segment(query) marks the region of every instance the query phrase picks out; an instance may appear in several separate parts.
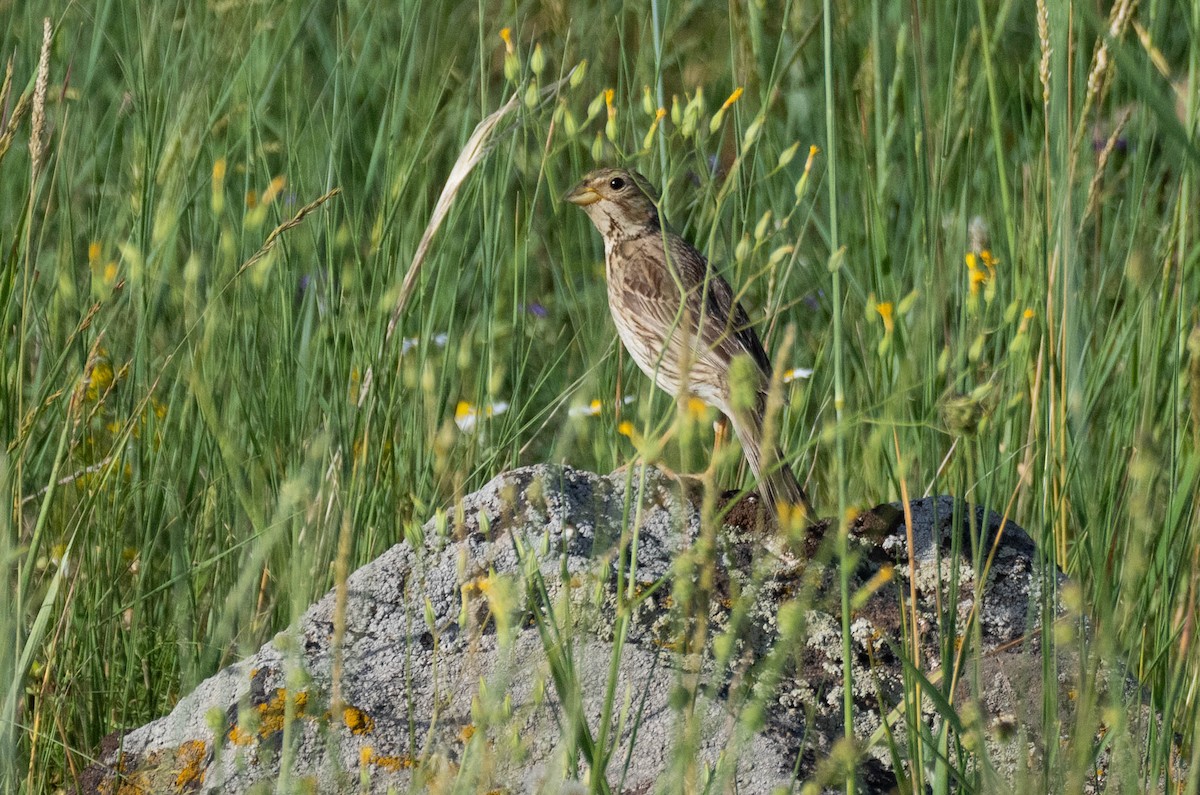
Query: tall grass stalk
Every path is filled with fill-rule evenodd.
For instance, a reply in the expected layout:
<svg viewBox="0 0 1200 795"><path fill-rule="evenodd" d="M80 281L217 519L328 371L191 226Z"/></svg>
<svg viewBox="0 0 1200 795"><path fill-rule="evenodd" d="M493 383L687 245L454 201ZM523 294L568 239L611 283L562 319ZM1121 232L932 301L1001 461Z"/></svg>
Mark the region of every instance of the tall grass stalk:
<svg viewBox="0 0 1200 795"><path fill-rule="evenodd" d="M839 193L836 103L833 29L834 11L831 0L823 0L823 34L826 155L828 163L829 229L830 247L833 253L829 261L832 289L832 328L835 455L833 473L837 496L837 512L835 522L839 538L838 551L840 569L844 730L846 739L852 742L854 735L854 708L851 658L850 557L848 544L849 522L847 512L845 440L843 428L846 401L844 388L843 351L845 333L843 328L841 272L846 254L841 245L838 222ZM854 774L852 770L847 773L846 792L851 795L855 790Z"/></svg>

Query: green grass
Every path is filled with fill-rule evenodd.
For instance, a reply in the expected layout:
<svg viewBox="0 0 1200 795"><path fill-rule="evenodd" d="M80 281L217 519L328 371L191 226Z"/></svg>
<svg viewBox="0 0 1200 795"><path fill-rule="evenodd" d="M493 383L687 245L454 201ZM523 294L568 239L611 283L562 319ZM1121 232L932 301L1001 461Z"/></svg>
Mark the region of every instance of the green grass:
<svg viewBox="0 0 1200 795"><path fill-rule="evenodd" d="M631 164L663 187L668 217L738 285L773 350L795 333L787 365L813 367L813 377L789 387L782 438L824 513L927 493L953 493L1009 513L1079 585L1097 656L1127 663L1145 683L1172 732L1113 727L1140 761L1126 781L1158 782L1173 754L1195 755L1200 465L1200 280L1196 124L1200 101L1200 6L1145 1L1114 39L1091 4L1051 4L1045 65L1032 4L837 3L824 32L821 4L660 4L571 12L567 4L125 3L1 6L0 53L15 53L4 122L34 88L45 12L53 22L42 168L32 174L28 108L0 165L0 489L9 501L0 521L5 590L0 619L0 787L36 793L71 786L105 733L159 716L198 681L272 637L345 572L371 559L442 508L508 467L550 460L605 472L635 455L620 418L653 437L674 411L617 349L605 302L599 239L582 215L556 198L597 162ZM522 102L493 132L491 150L455 195L391 340L385 334L405 274L455 160L475 125L507 100L558 80L586 59L586 71L543 104ZM1062 757L1046 761L1047 783L1086 776L1092 725L1079 725ZM273 228L334 187L342 189L246 268ZM509 406L464 434L453 421L459 404ZM1104 40L1110 69L1088 87L1097 45ZM570 417L568 407L603 401L599 417ZM618 392L637 398L619 417L610 405ZM1200 792L1196 777L1170 786ZM1120 146L1104 151L1118 121Z"/></svg>

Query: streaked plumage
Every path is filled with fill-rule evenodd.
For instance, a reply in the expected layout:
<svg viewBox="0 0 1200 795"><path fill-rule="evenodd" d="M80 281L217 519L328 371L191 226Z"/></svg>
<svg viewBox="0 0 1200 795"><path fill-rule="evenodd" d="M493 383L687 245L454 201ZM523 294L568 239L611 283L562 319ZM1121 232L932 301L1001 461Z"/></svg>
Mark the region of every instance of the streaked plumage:
<svg viewBox="0 0 1200 795"><path fill-rule="evenodd" d="M714 406L728 417L768 501L776 507L785 502L811 513L810 505L793 473L776 450L779 468L763 473L762 438L767 389L771 376L771 363L747 315L728 284L690 243L661 224L653 187L637 172L610 168L591 172L564 199L583 208L604 239L609 306L620 338L637 365L661 388L676 397L685 390ZM731 395L730 370L735 356L746 355L755 364L757 400L752 408L735 409Z"/></svg>

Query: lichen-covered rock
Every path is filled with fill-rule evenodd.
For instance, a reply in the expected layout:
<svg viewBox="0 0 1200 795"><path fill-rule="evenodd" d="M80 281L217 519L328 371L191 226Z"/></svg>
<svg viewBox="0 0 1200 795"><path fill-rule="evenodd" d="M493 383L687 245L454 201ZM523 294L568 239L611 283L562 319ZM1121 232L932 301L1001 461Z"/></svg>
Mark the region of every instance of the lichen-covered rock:
<svg viewBox="0 0 1200 795"><path fill-rule="evenodd" d="M885 506L861 517L852 528L851 647L855 743L843 742L843 648L838 564L823 524L813 526L799 548L804 565L787 567L765 553L752 497L735 507L723 525L702 520L698 498L656 470L636 468L605 477L554 465L507 472L461 502L461 509L426 523L422 545L399 544L357 572L252 657L219 672L178 703L172 714L109 741L84 779L86 792L117 792L122 783L150 791L233 793L272 791L282 776L286 791L373 792L456 783L470 791L555 792L602 772L613 792L648 792L665 782L757 794L805 780L831 785L844 765L857 765L863 791L885 791L896 784L891 749L905 749L904 705L919 680L942 690L935 701L926 689L923 705L929 724L946 719L950 691L960 735L987 747L991 766L1008 779L1029 757L991 728L1040 708L1039 604L1042 582L1031 541L1020 528L980 509L967 513L949 497L914 501L911 576L903 511ZM953 692L945 685L947 659L958 665ZM971 560L987 561L986 585L981 585ZM921 640L918 654L904 647L904 638Z"/></svg>

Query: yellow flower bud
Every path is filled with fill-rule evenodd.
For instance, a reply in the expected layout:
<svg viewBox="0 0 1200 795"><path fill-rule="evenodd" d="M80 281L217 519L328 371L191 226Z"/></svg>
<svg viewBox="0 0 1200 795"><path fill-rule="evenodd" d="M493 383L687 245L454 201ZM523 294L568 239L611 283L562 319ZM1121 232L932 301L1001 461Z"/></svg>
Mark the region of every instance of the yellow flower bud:
<svg viewBox="0 0 1200 795"><path fill-rule="evenodd" d="M752 249L749 234L744 233L741 239L735 249L735 262L740 265L748 259Z"/></svg>
<svg viewBox="0 0 1200 795"><path fill-rule="evenodd" d="M226 172L226 162L224 158L219 158L213 165L212 173L211 208L214 215L220 215L223 211L225 202L224 189L224 183Z"/></svg>
<svg viewBox="0 0 1200 795"><path fill-rule="evenodd" d="M583 58L572 71L569 82L570 88L577 88L583 81L587 71L587 60Z"/></svg>
<svg viewBox="0 0 1200 795"><path fill-rule="evenodd" d="M605 133L608 138L615 143L617 139L616 110L613 101L615 91L611 88L604 91L604 98L607 116L607 121L605 127Z"/></svg>
<svg viewBox="0 0 1200 795"><path fill-rule="evenodd" d="M763 125L764 119L760 116L754 120L743 135L742 148L743 151L748 150L755 143Z"/></svg>
<svg viewBox="0 0 1200 795"><path fill-rule="evenodd" d="M587 115L587 121L589 121L599 114L600 110L604 107L605 97L606 92L602 91L596 96L588 106Z"/></svg>
<svg viewBox="0 0 1200 795"><path fill-rule="evenodd" d="M654 135L657 131L659 126L666 114L665 108L658 108L656 112L655 117L646 135L643 140L643 149L648 150L652 144Z"/></svg>
<svg viewBox="0 0 1200 795"><path fill-rule="evenodd" d="M792 160L796 154L801 143L797 142L779 154L776 168L781 169L787 166Z"/></svg>
<svg viewBox="0 0 1200 795"><path fill-rule="evenodd" d="M771 254L769 260L769 265L773 267L777 266L782 260L794 251L794 246L790 245L786 245L776 248Z"/></svg>
<svg viewBox="0 0 1200 795"><path fill-rule="evenodd" d="M754 235L755 241L761 243L768 230L772 217L772 210L767 210L761 217L755 228Z"/></svg>

